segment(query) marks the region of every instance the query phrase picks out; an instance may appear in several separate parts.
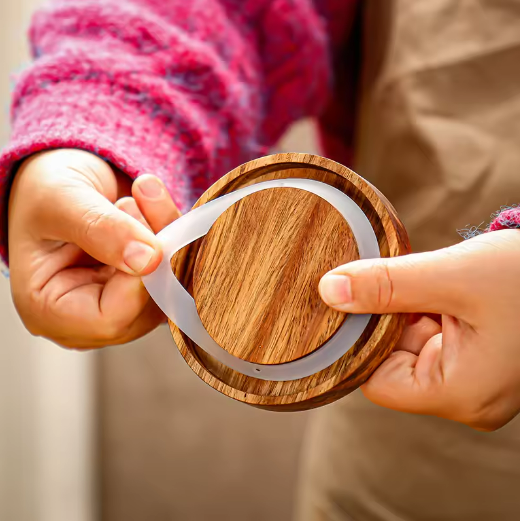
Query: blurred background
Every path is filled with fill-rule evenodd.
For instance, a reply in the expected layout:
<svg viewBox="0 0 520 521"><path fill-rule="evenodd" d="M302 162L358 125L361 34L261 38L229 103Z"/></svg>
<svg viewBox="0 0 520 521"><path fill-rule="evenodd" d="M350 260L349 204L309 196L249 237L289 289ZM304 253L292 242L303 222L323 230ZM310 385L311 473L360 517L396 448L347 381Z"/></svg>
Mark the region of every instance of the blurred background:
<svg viewBox="0 0 520 521"><path fill-rule="evenodd" d="M300 454L307 423L322 412L279 414L263 412L232 401L204 385L185 365L165 327L130 345L87 353L70 352L27 334L12 305L7 279L0 278L0 521L290 521L294 501ZM391 199L406 226L415 251L431 250L461 241L455 229L486 222L496 209L520 201L520 155L517 144L520 133L519 75L517 71L519 5L514 2L418 2L363 1L361 24L350 37L363 46L358 93L355 97L355 169ZM330 407L345 407L318 431L316 447L332 449L313 457L329 473L310 472L315 479L305 490L307 498L321 484L343 511L329 514L344 519L345 490L379 513L387 507L375 500L386 495L388 503L417 509L434 519L448 518L434 512L455 503L483 516L492 503L507 508L515 493L509 492L516 465L518 435L514 427L487 438L454 424L430 418L405 416L377 409L357 394ZM31 14L43 0L0 0L0 146L8 140L9 76L27 65L27 28ZM290 130L275 151L317 152L313 123L304 121ZM357 52L347 53L338 72L353 73ZM330 443L343 426L353 426L349 442ZM367 450L368 432L377 450ZM510 519L518 518L515 504ZM392 519L401 518L388 507ZM379 457L387 462L381 472Z"/></svg>
<svg viewBox="0 0 520 521"><path fill-rule="evenodd" d="M89 353L70 352L28 334L19 320L11 300L8 281L1 277L0 287L0 521L117 521L168 520L197 521L208 519L232 521L286 521L290 519L297 471L299 450L308 413L276 414L249 408L220 395L202 383L182 360L166 327L131 345ZM0 11L0 96L2 111L0 122L0 146L8 139L8 117L11 86L10 75L21 69L28 61L26 30L32 13L42 0L1 1ZM290 131L276 150L316 152L312 122L302 122Z"/></svg>

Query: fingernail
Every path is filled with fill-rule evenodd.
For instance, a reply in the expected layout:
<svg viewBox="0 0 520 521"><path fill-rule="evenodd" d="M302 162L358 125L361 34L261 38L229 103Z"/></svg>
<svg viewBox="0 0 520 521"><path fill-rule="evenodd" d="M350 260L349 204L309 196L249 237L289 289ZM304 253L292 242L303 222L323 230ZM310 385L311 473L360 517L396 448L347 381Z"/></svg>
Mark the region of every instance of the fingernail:
<svg viewBox="0 0 520 521"><path fill-rule="evenodd" d="M351 282L349 276L334 274L327 274L321 279L319 287L321 296L325 303L330 306L338 306L338 305L350 303L352 299L351 286Z"/></svg>
<svg viewBox="0 0 520 521"><path fill-rule="evenodd" d="M161 181L156 177L152 175L148 175L140 179L138 185L140 190L145 197L152 199L156 199L162 196L163 192L163 185Z"/></svg>
<svg viewBox="0 0 520 521"><path fill-rule="evenodd" d="M132 198L128 198L123 202L121 203L119 207L122 211L135 218L138 219L140 218L140 213L137 205L134 199Z"/></svg>
<svg viewBox="0 0 520 521"><path fill-rule="evenodd" d="M137 273L141 273L148 265L156 253L153 248L146 244L134 241L128 244L124 251L124 256L123 254L124 261L128 267Z"/></svg>

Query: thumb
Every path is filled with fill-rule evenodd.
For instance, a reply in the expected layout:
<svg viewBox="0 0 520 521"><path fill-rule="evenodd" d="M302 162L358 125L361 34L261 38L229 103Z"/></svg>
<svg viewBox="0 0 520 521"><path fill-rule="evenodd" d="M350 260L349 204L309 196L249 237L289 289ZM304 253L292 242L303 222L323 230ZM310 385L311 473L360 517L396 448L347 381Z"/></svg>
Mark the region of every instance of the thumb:
<svg viewBox="0 0 520 521"><path fill-rule="evenodd" d="M95 189L88 186L79 186L68 192L67 197L54 197L55 204L50 204L42 217L48 224L47 230L54 230L57 239L75 243L88 254L97 260L132 275L144 275L152 272L158 265L162 257L161 248L154 234L141 223L119 209Z"/></svg>
<svg viewBox="0 0 520 521"><path fill-rule="evenodd" d="M355 261L337 268L326 274L320 281L319 290L322 298L326 304L340 311L350 313L372 313L377 314L418 312L456 315L461 308L463 295L467 293L467 285L463 284L465 257L460 256L456 246L432 252L408 255L400 257L375 259Z"/></svg>

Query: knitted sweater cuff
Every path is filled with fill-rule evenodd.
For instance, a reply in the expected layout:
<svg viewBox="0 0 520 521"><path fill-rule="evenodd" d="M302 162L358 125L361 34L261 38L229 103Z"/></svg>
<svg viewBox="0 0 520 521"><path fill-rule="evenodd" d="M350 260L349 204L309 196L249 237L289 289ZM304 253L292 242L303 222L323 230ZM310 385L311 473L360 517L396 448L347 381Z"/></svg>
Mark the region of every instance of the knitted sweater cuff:
<svg viewBox="0 0 520 521"><path fill-rule="evenodd" d="M145 173L153 173L167 182L167 186L177 205L184 210L191 202L189 198L189 187L184 186L183 177L174 173L185 173L184 156L180 151L179 139L174 139L170 132L164 131L165 121L138 104L125 102L125 92L111 92L110 86L103 87L99 84L77 83L71 82L54 85L52 89L45 89L28 97L14 109L14 121L10 143L0 155L0 257L6 267L8 258L7 243L7 212L10 186L18 165L25 158L39 151L62 148L74 148L89 151L101 157L133 178Z"/></svg>
<svg viewBox="0 0 520 521"><path fill-rule="evenodd" d="M513 207L504 209L497 214L489 226L488 231L496 231L504 229L516 229L520 228L520 207Z"/></svg>

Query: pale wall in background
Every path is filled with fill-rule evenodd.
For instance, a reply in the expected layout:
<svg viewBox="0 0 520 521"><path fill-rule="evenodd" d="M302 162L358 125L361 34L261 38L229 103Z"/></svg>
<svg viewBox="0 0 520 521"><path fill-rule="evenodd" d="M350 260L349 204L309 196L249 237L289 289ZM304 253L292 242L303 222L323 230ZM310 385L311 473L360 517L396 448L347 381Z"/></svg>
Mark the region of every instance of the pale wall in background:
<svg viewBox="0 0 520 521"><path fill-rule="evenodd" d="M8 281L0 277L0 521L94 521L97 507L94 492L94 400L92 374L92 356L66 351L41 339L32 338L25 330L16 313L11 300ZM0 0L0 146L4 145L8 135L8 113L11 84L10 74L19 70L27 61L26 26L39 0Z"/></svg>

